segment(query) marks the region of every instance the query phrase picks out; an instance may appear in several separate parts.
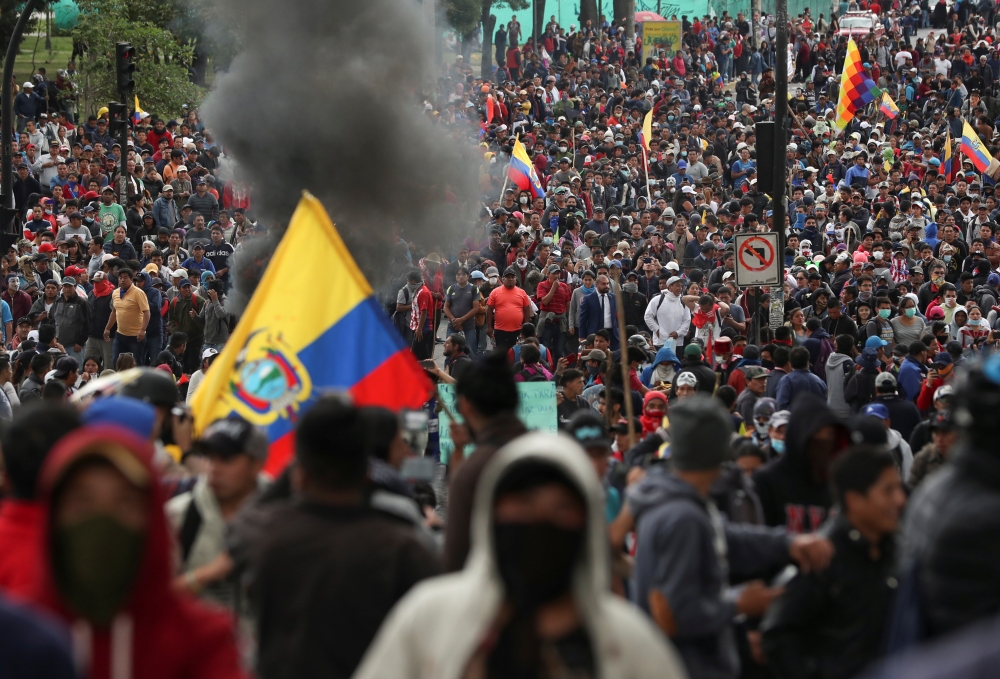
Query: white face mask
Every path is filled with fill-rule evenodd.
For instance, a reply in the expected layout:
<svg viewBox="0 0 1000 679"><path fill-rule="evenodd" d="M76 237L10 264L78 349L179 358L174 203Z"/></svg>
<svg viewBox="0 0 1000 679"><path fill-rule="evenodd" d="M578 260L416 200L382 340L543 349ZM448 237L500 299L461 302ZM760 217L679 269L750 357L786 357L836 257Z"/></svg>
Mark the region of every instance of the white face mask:
<svg viewBox="0 0 1000 679"><path fill-rule="evenodd" d="M619 226L617 225L610 225L609 229L610 229L611 232L616 232L619 230Z"/></svg>
<svg viewBox="0 0 1000 679"><path fill-rule="evenodd" d="M876 252L872 254L876 260L882 260L883 258L883 252Z"/></svg>
<svg viewBox="0 0 1000 679"><path fill-rule="evenodd" d="M496 285L498 281L498 277L492 276L494 277L489 277L489 283L492 285Z"/></svg>
<svg viewBox="0 0 1000 679"><path fill-rule="evenodd" d="M516 262L519 268L525 268L527 265L527 259L525 258L517 258Z"/></svg>

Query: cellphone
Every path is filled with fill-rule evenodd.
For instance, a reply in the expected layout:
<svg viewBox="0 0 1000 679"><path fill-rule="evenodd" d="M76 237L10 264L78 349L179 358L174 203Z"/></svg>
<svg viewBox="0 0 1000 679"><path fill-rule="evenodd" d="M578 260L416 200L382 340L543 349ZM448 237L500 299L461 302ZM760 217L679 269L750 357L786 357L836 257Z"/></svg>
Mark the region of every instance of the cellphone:
<svg viewBox="0 0 1000 679"><path fill-rule="evenodd" d="M433 370L436 367L433 359L425 359L421 361L422 368L429 369Z"/></svg>

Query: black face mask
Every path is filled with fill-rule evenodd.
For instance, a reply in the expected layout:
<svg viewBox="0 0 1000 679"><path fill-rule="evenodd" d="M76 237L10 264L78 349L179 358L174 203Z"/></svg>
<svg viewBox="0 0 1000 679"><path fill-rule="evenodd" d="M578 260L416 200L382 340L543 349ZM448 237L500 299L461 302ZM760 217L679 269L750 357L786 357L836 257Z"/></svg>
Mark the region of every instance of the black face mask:
<svg viewBox="0 0 1000 679"><path fill-rule="evenodd" d="M499 573L504 585L507 598L516 608L523 610L533 610L560 597L570 590L574 567L583 544L583 531L565 530L547 522L539 523L504 523L494 525L494 535Z"/></svg>
<svg viewBox="0 0 1000 679"><path fill-rule="evenodd" d="M762 367L766 368L769 370L773 370L775 366L774 362L771 360L766 360L762 359L761 362Z"/></svg>

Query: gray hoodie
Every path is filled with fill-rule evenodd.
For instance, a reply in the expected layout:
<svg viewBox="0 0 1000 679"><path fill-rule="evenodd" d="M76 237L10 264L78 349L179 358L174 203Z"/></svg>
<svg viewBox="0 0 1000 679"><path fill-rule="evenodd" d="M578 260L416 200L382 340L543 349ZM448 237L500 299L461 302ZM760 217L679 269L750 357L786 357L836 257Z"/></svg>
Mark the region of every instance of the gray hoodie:
<svg viewBox="0 0 1000 679"><path fill-rule="evenodd" d="M733 621L737 615L736 602L739 592L729 587L730 575L740 579L757 575L787 562L790 541L784 529L726 523L712 501L703 497L688 483L661 468L655 470L628 492L628 504L636 519L637 550L632 586L633 602L649 613L649 595L655 590L664 596L677 623L677 633L671 638L684 661L690 679L736 679L741 672Z"/></svg>
<svg viewBox="0 0 1000 679"><path fill-rule="evenodd" d="M840 417L845 419L850 417L852 412L850 405L846 401L844 395L844 387L846 383L846 375L855 371L855 364L852 358L846 355L834 352L828 357L826 365L826 381L828 389L827 402L832 411Z"/></svg>

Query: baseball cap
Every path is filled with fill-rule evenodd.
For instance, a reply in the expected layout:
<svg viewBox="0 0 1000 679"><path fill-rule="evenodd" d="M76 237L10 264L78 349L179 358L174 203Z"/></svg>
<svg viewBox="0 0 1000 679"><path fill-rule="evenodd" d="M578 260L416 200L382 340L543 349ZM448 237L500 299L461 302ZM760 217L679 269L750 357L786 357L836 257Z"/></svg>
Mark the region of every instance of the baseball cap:
<svg viewBox="0 0 1000 679"><path fill-rule="evenodd" d="M951 354L945 351L943 351L936 354L932 362L936 366L944 366L951 365L953 361Z"/></svg>
<svg viewBox="0 0 1000 679"><path fill-rule="evenodd" d="M952 385L942 385L936 389L933 396L933 400L936 401L944 398L948 398L954 396L954 389Z"/></svg>
<svg viewBox="0 0 1000 679"><path fill-rule="evenodd" d="M202 454L209 456L213 455L225 458L229 458L242 453L247 455L253 459L263 461L268 455L268 445L266 437L258 429L242 418L226 418L217 420L207 427L200 438L194 442L194 448Z"/></svg>
<svg viewBox="0 0 1000 679"><path fill-rule="evenodd" d="M64 356L55 363L54 377L58 379L62 379L68 376L70 372L79 370L79 364L77 360L70 356Z"/></svg>
<svg viewBox="0 0 1000 679"><path fill-rule="evenodd" d="M895 388L897 381L895 376L889 372L884 372L877 375L875 382L876 390L887 386Z"/></svg>
<svg viewBox="0 0 1000 679"><path fill-rule="evenodd" d="M567 432L584 448L598 447L609 448L611 444L604 419L595 413L580 410L571 417L567 427Z"/></svg>
<svg viewBox="0 0 1000 679"><path fill-rule="evenodd" d="M482 271L477 270L470 273L470 279L474 279L485 280L486 278Z"/></svg>
<svg viewBox="0 0 1000 679"><path fill-rule="evenodd" d="M557 264L551 264L547 269L547 273L551 274L552 273L558 273L560 270L560 266Z"/></svg>
<svg viewBox="0 0 1000 679"><path fill-rule="evenodd" d="M191 281L187 278L183 278L178 284L177 288L181 288L192 285Z"/></svg>
<svg viewBox="0 0 1000 679"><path fill-rule="evenodd" d="M219 351L211 347L203 350L201 357L203 361L204 360L213 356L218 355Z"/></svg>
<svg viewBox="0 0 1000 679"><path fill-rule="evenodd" d="M787 425L790 419L790 411L786 410L781 410L773 413L769 421L769 427L778 428L778 427Z"/></svg>
<svg viewBox="0 0 1000 679"><path fill-rule="evenodd" d="M877 349L887 345L887 341L883 340L877 336L871 336L867 338L865 344L865 348L872 348Z"/></svg>
<svg viewBox="0 0 1000 679"><path fill-rule="evenodd" d="M607 354L602 350L596 349L592 349L583 359L586 361L607 361Z"/></svg>
<svg viewBox="0 0 1000 679"><path fill-rule="evenodd" d="M767 369L761 366L748 366L745 372L745 376L747 380L757 379L758 378L765 377L770 373Z"/></svg>
<svg viewBox="0 0 1000 679"><path fill-rule="evenodd" d="M862 415L875 417L884 420L889 419L889 414L888 409L883 403L870 403L863 408Z"/></svg>

